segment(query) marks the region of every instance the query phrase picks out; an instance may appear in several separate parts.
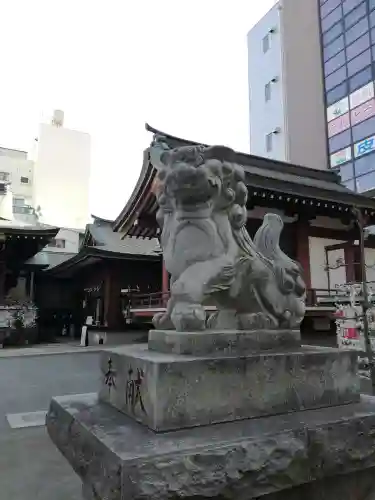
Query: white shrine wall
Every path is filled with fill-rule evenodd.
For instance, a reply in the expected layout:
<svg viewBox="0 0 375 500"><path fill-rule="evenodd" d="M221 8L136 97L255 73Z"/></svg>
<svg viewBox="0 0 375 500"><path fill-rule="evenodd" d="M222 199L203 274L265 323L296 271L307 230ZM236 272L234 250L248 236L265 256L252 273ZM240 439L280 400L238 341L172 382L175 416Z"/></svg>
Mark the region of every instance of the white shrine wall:
<svg viewBox="0 0 375 500"><path fill-rule="evenodd" d="M343 240L332 239L313 237L309 237L310 274L311 276L311 288L316 289L324 289L333 288L337 285L342 284L346 282L346 270L345 266L330 270L329 279L326 267L326 254L325 250L327 246L339 244L346 242ZM329 257L328 265L331 267L336 264L337 259L341 259L344 263L344 249L339 249L328 253Z"/></svg>

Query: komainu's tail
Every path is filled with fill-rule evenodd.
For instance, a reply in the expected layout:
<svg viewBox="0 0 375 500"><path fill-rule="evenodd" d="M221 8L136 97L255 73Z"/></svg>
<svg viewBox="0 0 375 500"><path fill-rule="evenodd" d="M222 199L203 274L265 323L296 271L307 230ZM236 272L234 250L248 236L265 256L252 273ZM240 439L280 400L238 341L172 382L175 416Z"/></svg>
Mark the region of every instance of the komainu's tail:
<svg viewBox="0 0 375 500"><path fill-rule="evenodd" d="M301 278L302 270L300 265L285 254L280 247L280 237L284 224L280 216L276 214L269 213L265 215L263 223L257 232L254 238L254 244L258 252L272 262L273 266L273 270L277 280L280 290L284 293L289 293L294 290L299 295L305 293L300 284L296 289L296 284L297 277Z"/></svg>

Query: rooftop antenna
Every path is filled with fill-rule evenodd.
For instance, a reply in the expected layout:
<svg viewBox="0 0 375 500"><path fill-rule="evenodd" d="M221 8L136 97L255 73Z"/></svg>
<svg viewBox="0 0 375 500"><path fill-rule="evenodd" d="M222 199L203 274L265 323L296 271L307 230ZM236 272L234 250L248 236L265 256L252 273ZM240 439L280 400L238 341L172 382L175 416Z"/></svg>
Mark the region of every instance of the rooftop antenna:
<svg viewBox="0 0 375 500"><path fill-rule="evenodd" d="M54 110L53 116L52 119L52 125L56 126L57 127L62 127L64 122L64 112L61 110Z"/></svg>

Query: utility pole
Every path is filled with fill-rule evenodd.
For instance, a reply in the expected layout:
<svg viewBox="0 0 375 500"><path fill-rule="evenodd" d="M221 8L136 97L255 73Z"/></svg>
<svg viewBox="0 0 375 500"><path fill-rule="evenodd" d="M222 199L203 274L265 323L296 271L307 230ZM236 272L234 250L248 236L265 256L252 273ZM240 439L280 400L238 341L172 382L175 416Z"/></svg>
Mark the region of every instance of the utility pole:
<svg viewBox="0 0 375 500"><path fill-rule="evenodd" d="M369 297L367 285L367 277L365 257L365 221L361 210L356 207L353 207L352 212L356 224L358 228L359 236L360 264L363 300L362 304L363 314L363 329L366 355L368 359L370 376L372 388L372 394L375 395L375 370L373 354L369 332L369 325L367 312L372 307L369 301Z"/></svg>

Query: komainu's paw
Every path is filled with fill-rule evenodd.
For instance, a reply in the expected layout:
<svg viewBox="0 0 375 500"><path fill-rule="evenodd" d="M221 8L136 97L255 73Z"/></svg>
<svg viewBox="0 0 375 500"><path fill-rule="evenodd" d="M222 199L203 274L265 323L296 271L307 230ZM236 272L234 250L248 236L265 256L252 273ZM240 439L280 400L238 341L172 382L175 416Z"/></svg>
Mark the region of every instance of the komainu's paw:
<svg viewBox="0 0 375 500"><path fill-rule="evenodd" d="M182 302L175 304L171 317L172 321L177 331L198 331L205 330L206 318L206 314L203 306L197 304L193 304Z"/></svg>
<svg viewBox="0 0 375 500"><path fill-rule="evenodd" d="M277 327L277 324L268 314L259 312L260 313L242 314L239 316L240 324L240 328L243 330L248 330L269 329L273 329Z"/></svg>
<svg viewBox="0 0 375 500"><path fill-rule="evenodd" d="M155 314L152 321L154 326L156 329L165 330L171 330L175 328L169 315L163 312L160 312Z"/></svg>

